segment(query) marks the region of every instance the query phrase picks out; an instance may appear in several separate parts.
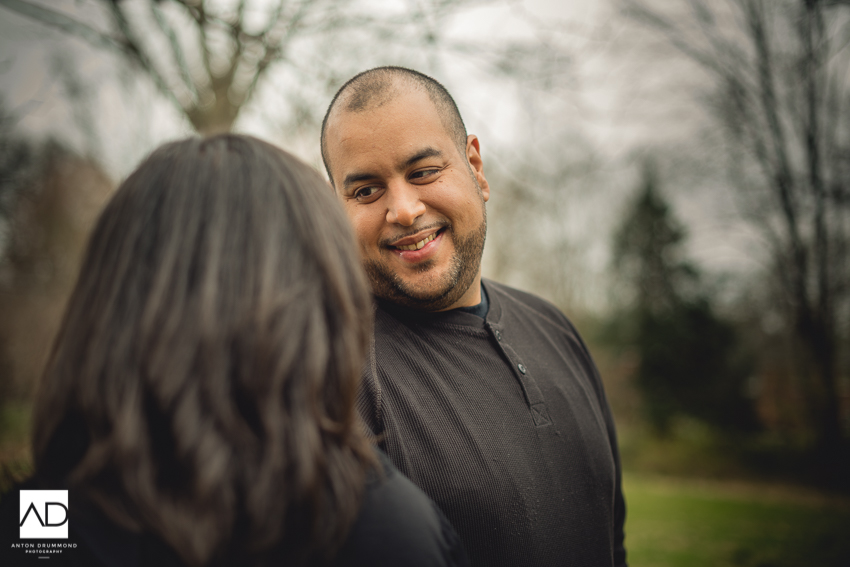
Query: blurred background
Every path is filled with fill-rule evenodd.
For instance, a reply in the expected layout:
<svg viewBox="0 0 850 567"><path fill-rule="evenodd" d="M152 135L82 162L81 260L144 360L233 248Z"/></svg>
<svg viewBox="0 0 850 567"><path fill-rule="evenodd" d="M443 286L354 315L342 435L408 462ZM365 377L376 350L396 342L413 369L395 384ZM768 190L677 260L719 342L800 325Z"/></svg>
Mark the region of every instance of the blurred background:
<svg viewBox="0 0 850 567"><path fill-rule="evenodd" d="M470 132L479 135L491 195L484 275L541 295L557 304L579 326L600 368L619 429L628 510L627 543L631 566L850 566L850 179L850 2L843 0L499 0L0 0L0 490L32 470L28 436L31 402L93 221L119 182L154 148L168 139L233 130L269 139L321 169L318 141L321 118L336 88L357 72L379 65L405 65L436 77L454 95Z"/></svg>

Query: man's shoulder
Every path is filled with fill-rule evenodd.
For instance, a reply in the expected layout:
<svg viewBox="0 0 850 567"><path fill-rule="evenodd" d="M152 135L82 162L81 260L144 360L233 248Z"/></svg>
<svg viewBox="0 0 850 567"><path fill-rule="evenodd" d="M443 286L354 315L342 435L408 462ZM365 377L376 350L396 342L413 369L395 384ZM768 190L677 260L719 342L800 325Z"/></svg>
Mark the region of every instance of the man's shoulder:
<svg viewBox="0 0 850 567"><path fill-rule="evenodd" d="M522 316L545 319L552 323L566 328L571 332L576 332L572 324L564 313L556 305L545 299L529 292L523 291L489 279L484 279L484 284L489 294L494 294L501 300L503 317Z"/></svg>
<svg viewBox="0 0 850 567"><path fill-rule="evenodd" d="M496 281L484 278L483 282L489 294L494 291L526 305L543 310L549 310L560 311L552 303L532 293L517 289Z"/></svg>

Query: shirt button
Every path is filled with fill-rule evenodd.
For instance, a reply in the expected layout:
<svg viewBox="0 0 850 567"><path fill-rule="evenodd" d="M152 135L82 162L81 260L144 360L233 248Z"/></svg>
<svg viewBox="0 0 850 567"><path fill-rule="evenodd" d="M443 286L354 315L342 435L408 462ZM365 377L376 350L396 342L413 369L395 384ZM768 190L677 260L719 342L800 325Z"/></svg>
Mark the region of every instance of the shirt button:
<svg viewBox="0 0 850 567"><path fill-rule="evenodd" d="M525 366L521 363L520 362L517 366L519 371L523 374L526 374L527 371Z"/></svg>
<svg viewBox="0 0 850 567"><path fill-rule="evenodd" d="M496 330L495 332L495 336L498 341L501 341L502 339L502 337L500 331Z"/></svg>

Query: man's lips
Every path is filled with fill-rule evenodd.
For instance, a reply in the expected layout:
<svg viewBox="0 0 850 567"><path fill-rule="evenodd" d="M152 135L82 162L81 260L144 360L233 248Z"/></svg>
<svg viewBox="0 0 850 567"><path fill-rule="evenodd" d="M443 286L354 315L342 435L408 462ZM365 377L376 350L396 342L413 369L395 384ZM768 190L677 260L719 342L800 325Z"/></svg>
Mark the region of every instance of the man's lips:
<svg viewBox="0 0 850 567"><path fill-rule="evenodd" d="M442 231L444 226L420 231L413 235L402 238L387 245L389 248L402 251L414 251L422 248L437 237Z"/></svg>
<svg viewBox="0 0 850 567"><path fill-rule="evenodd" d="M437 230L425 231L398 241L393 245L387 248L393 255L407 263L418 264L434 257L441 245L445 231L445 226Z"/></svg>
<svg viewBox="0 0 850 567"><path fill-rule="evenodd" d="M419 250L434 239L437 235L436 231L425 238L414 243L409 245L397 245L396 248L400 250L407 251Z"/></svg>

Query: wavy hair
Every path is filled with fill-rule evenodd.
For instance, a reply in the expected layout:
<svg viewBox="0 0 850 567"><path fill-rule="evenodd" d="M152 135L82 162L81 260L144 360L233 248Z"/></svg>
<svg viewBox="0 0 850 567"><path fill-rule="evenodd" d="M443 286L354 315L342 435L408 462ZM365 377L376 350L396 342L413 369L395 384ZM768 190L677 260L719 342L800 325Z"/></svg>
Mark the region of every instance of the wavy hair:
<svg viewBox="0 0 850 567"><path fill-rule="evenodd" d="M33 448L38 476L69 487L124 528L157 536L192 566L232 561L260 563L274 553L297 562L318 551L338 548L358 511L367 470L377 463L354 409L358 378L371 330L371 300L353 235L339 205L318 173L289 154L257 139L230 134L170 143L153 152L120 187L98 220L39 390L34 417Z"/></svg>

